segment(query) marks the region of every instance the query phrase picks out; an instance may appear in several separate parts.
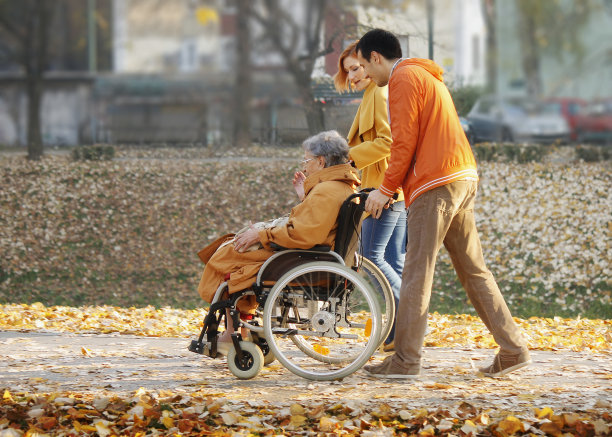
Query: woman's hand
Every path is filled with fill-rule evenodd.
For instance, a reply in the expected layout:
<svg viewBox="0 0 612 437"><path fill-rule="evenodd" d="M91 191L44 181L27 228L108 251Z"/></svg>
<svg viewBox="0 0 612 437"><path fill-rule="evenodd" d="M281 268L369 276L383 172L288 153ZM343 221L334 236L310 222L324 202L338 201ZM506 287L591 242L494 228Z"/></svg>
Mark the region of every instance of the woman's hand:
<svg viewBox="0 0 612 437"><path fill-rule="evenodd" d="M236 236L234 240L234 247L237 252L244 252L251 246L256 243L260 242L259 231L253 227L252 223L248 230Z"/></svg>
<svg viewBox="0 0 612 437"><path fill-rule="evenodd" d="M293 186L298 196L300 201L304 201L303 200L305 196L304 187L304 182L306 178L306 176L300 171L296 171L294 175L294 177L292 181Z"/></svg>

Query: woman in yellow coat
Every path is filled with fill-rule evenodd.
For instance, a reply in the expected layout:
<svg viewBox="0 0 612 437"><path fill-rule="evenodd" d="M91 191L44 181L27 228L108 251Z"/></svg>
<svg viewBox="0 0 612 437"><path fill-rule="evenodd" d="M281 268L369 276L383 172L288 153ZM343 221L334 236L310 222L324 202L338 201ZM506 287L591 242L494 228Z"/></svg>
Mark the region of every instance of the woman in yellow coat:
<svg viewBox="0 0 612 437"><path fill-rule="evenodd" d="M365 73L363 67L359 64L355 50L357 40L347 47L340 56L338 64L338 71L334 78L336 88L340 93L351 89L364 92L362 100L348 134L349 154L350 158L361 172L362 188L380 188L387 167L390 154L390 146L392 141L387 109L387 87L378 87ZM399 298L399 292L406 250L406 212L403 194L399 192L397 201L384 210L379 219L368 216L363 220L360 247L362 255L371 260L386 276L392 288L397 302ZM393 350L394 329L386 340L385 350Z"/></svg>
<svg viewBox="0 0 612 437"><path fill-rule="evenodd" d="M345 139L335 131L326 131L309 138L303 143L304 153L301 176L294 179L294 186L301 200L299 204L292 209L287 220L280 225L263 229L252 226L247 230L238 234L231 242L218 248L210 258L205 260L206 264L198 289L200 296L206 301L210 303L217 289L222 282L227 281L228 290L230 294L246 289L252 285L261 266L274 253L270 245L274 243L287 248L308 249L317 245L333 246L336 234L338 213L342 204L350 194L354 193L360 182L357 172L348 162L348 146ZM249 295L237 302L237 308L243 314L253 312L257 305L253 295ZM228 330L219 338L218 351L225 354L231 341L232 326L228 326Z"/></svg>

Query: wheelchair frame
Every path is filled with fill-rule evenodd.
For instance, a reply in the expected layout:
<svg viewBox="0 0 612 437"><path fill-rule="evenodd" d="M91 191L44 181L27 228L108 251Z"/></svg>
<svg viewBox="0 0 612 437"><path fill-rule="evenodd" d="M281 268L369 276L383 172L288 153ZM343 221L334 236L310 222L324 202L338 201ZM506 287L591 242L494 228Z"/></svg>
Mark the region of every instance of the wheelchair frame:
<svg viewBox="0 0 612 437"><path fill-rule="evenodd" d="M239 328L231 335L232 344L227 355L228 368L239 379L249 379L257 375L263 367L277 359L289 370L302 377L315 380L331 380L345 378L366 363L386 338L393 325L395 306L392 290L386 278L372 262L357 255L355 251L365 202L369 189L348 196L340 209L334 250L324 246L318 246L307 250L282 248L263 263L252 286L248 289L232 294L226 299L221 299L227 288L227 282L222 283L217 289L198 339L191 342L188 350L215 358L219 357L217 341L220 325L227 311L235 327L245 327L251 332L252 341L243 340ZM242 320L236 307L238 300L253 294L259 304L257 319L252 321ZM289 338L299 351L317 364L308 367L279 345L284 338ZM358 320L366 307L365 324ZM317 365L330 367L319 371ZM338 345L343 341L347 352ZM381 312L380 301L385 305ZM347 266L345 260L354 266ZM329 347L323 345L327 340Z"/></svg>

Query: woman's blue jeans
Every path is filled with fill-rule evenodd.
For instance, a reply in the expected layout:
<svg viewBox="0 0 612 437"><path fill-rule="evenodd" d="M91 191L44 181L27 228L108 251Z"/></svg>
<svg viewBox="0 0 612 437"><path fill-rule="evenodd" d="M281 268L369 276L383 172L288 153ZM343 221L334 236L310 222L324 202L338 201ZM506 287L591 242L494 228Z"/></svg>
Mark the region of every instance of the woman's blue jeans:
<svg viewBox="0 0 612 437"><path fill-rule="evenodd" d="M398 306L400 289L406 251L407 237L406 233L407 215L404 201L392 203L388 209L384 209L378 219L369 216L363 221L361 231L361 254L373 262L388 279L395 297L396 309ZM395 324L386 342L390 343L394 339Z"/></svg>

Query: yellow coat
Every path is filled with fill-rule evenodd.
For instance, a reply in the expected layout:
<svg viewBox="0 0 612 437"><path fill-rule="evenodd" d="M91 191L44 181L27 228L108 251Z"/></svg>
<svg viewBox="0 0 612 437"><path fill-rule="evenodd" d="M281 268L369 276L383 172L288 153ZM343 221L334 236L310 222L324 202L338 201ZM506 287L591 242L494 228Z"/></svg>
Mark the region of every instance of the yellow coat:
<svg viewBox="0 0 612 437"><path fill-rule="evenodd" d="M362 188L379 188L383 180L385 172L388 167L392 140L387 110L387 104L388 92L387 87L378 87L373 81L366 89L347 137L350 148L349 156L361 172L362 182ZM403 200L403 195L400 191L398 200Z"/></svg>
<svg viewBox="0 0 612 437"><path fill-rule="evenodd" d="M307 249L317 245L326 245L332 247L335 239L338 213L343 202L355 189L360 182L356 170L348 164L342 164L323 169L307 178L304 183L305 197L303 201L292 209L287 224L283 226L261 230L259 236L264 248L248 252L236 252L233 243L220 247L207 262L197 291L203 299L210 303L219 285L227 279L229 293L233 293L247 288L251 286L262 264L274 253L270 247L271 242L287 248L298 248ZM243 306L239 310L246 312L251 309ZM258 305L252 300L254 307Z"/></svg>

